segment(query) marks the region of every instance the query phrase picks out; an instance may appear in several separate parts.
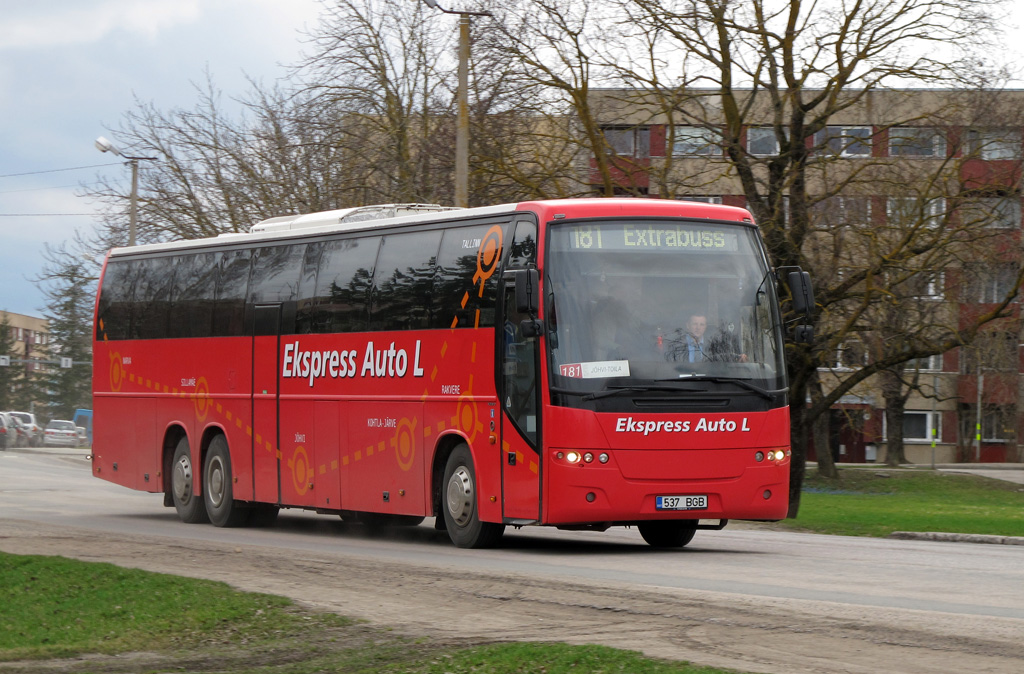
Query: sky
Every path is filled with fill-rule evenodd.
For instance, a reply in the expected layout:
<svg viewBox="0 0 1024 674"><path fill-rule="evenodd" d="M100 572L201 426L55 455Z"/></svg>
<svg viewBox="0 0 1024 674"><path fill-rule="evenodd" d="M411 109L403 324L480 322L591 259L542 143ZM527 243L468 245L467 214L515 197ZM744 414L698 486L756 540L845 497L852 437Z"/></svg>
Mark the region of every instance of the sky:
<svg viewBox="0 0 1024 674"><path fill-rule="evenodd" d="M268 84L284 74L284 66L296 63L306 47L300 31L314 26L322 6L315 0L2 0L3 28L0 32L0 310L41 317L46 299L32 279L41 270L45 242L56 244L73 238L76 229L87 231L96 226L98 205L76 195L83 184L95 182L101 175L130 185L130 172L114 155L100 153L93 144L98 136L114 137L111 132L138 100L154 103L158 109L193 108L197 100L193 83L204 82L207 68L226 97L247 92L246 75Z"/></svg>
<svg viewBox="0 0 1024 674"><path fill-rule="evenodd" d="M190 109L198 102L193 83L202 82L208 69L216 86L228 97L248 91L247 76L268 84L284 74L284 66L296 63L305 48L301 31L314 25L322 7L318 0L0 0L3 22L0 43L0 310L35 316L44 314L45 297L32 279L41 271L45 243L57 245L97 226L98 205L75 194L100 175L129 184L129 171L114 155L100 153L93 145L97 136L109 136L137 100L154 104L158 110ZM1024 2L1011 0L1012 15L1006 42L1024 64ZM457 9L458 0L441 5Z"/></svg>

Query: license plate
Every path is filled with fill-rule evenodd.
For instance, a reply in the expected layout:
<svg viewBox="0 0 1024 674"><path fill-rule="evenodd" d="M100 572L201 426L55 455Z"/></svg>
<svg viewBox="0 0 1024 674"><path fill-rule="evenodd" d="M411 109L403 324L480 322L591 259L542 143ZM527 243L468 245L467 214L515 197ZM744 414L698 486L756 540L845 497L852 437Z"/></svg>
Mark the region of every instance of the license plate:
<svg viewBox="0 0 1024 674"><path fill-rule="evenodd" d="M666 495L656 497L656 510L702 510L708 508L708 495Z"/></svg>

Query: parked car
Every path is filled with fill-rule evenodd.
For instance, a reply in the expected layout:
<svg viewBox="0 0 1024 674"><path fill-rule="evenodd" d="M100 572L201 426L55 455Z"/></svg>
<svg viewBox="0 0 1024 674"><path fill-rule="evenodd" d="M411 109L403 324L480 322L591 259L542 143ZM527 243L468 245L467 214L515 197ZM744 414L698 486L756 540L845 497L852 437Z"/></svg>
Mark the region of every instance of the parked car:
<svg viewBox="0 0 1024 674"><path fill-rule="evenodd" d="M15 446L17 435L17 430L15 422L8 412L0 412L0 450L4 450Z"/></svg>
<svg viewBox="0 0 1024 674"><path fill-rule="evenodd" d="M68 420L51 420L46 426L44 438L44 445L49 446L60 446L75 447L78 442L78 434L75 426L73 422Z"/></svg>
<svg viewBox="0 0 1024 674"><path fill-rule="evenodd" d="M10 413L8 413L15 427L16 433L16 438L13 447L29 447L32 445L33 435L31 429L14 415Z"/></svg>
<svg viewBox="0 0 1024 674"><path fill-rule="evenodd" d="M15 411L11 411L9 414L19 420L23 426L27 428L29 432L29 442L27 446L37 447L43 444L44 430L37 422L34 413Z"/></svg>

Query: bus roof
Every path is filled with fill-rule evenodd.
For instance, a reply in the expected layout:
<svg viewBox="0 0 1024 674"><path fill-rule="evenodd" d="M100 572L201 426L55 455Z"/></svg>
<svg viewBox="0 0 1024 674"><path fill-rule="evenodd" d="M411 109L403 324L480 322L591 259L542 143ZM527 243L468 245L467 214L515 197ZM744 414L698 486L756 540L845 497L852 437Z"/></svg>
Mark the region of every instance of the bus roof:
<svg viewBox="0 0 1024 674"><path fill-rule="evenodd" d="M668 217L732 221L753 226L753 217L744 208L693 201L639 198L579 198L531 201L463 209L432 204L390 204L326 211L300 215L275 217L256 223L249 232L223 234L213 237L116 248L110 251L111 257L197 248L230 246L242 243L261 243L342 232L369 231L379 228L440 221L465 220L523 212L534 212L542 222L605 217Z"/></svg>

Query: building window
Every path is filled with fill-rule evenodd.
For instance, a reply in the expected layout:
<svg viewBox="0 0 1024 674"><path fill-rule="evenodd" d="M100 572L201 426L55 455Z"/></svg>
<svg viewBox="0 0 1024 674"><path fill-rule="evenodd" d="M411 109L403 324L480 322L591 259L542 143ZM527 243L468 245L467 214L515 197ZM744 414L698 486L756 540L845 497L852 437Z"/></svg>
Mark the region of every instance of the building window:
<svg viewBox="0 0 1024 674"><path fill-rule="evenodd" d="M963 298L965 302L991 303L1000 302L1015 289L1018 270L1017 264L1012 263L977 263L964 265L964 294Z"/></svg>
<svg viewBox="0 0 1024 674"><path fill-rule="evenodd" d="M904 364L904 370L910 372L938 372L942 370L942 355L932 355L924 357L912 359L908 361Z"/></svg>
<svg viewBox="0 0 1024 674"><path fill-rule="evenodd" d="M868 197L833 196L823 200L813 206L813 210L818 216L820 220L819 226L829 229L839 226L871 226L871 201Z"/></svg>
<svg viewBox="0 0 1024 674"><path fill-rule="evenodd" d="M971 228L980 226L997 229L1015 229L1020 227L1022 214L1020 196L1010 197L979 197L968 199L960 209L960 219L964 227Z"/></svg>
<svg viewBox="0 0 1024 674"><path fill-rule="evenodd" d="M938 129L919 127L894 127L889 130L889 155L895 157L944 157L946 153L946 143L945 136Z"/></svg>
<svg viewBox="0 0 1024 674"><path fill-rule="evenodd" d="M890 224L911 228L923 223L928 229L935 229L941 226L946 212L945 198L908 198L900 197L887 199L887 214Z"/></svg>
<svg viewBox="0 0 1024 674"><path fill-rule="evenodd" d="M982 406L982 440L986 442L1006 442L1012 439L1015 435L1014 423L1015 411L1012 407Z"/></svg>
<svg viewBox="0 0 1024 674"><path fill-rule="evenodd" d="M711 128L691 126L680 126L675 128L675 134L672 151L673 156L715 156L721 154L721 134Z"/></svg>
<svg viewBox="0 0 1024 674"><path fill-rule="evenodd" d="M872 128L868 126L828 126L825 130L818 132L815 136L815 145L821 154L844 157L867 157L871 155L871 146Z"/></svg>
<svg viewBox="0 0 1024 674"><path fill-rule="evenodd" d="M1018 345L1017 332L997 332L993 331L979 334L970 346L960 347L960 360L963 374L974 375L985 372L1016 372L1019 368Z"/></svg>
<svg viewBox="0 0 1024 674"><path fill-rule="evenodd" d="M723 204L722 196L696 196L688 195L677 197L677 200L684 201L689 201L713 204Z"/></svg>
<svg viewBox="0 0 1024 674"><path fill-rule="evenodd" d="M937 442L941 442L941 413L937 412L911 411L904 411L903 420L903 439L907 442L930 442L934 435Z"/></svg>
<svg viewBox="0 0 1024 674"><path fill-rule="evenodd" d="M856 340L851 340L840 344L836 352L836 356L835 369L841 369L845 370L858 369L866 365L868 361L868 355L867 350L863 343Z"/></svg>
<svg viewBox="0 0 1024 674"><path fill-rule="evenodd" d="M1005 129L973 129L968 132L968 148L970 153L985 160L1018 160L1022 158L1022 138L1019 130Z"/></svg>
<svg viewBox="0 0 1024 674"><path fill-rule="evenodd" d="M637 158L647 158L650 154L650 127L605 127L603 131L608 153L618 156Z"/></svg>
<svg viewBox="0 0 1024 674"><path fill-rule="evenodd" d="M751 155L758 156L777 156L780 150L778 141L774 127L749 127L747 130L747 150Z"/></svg>

